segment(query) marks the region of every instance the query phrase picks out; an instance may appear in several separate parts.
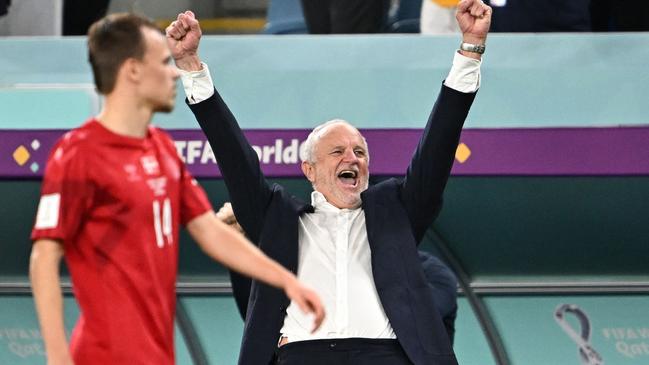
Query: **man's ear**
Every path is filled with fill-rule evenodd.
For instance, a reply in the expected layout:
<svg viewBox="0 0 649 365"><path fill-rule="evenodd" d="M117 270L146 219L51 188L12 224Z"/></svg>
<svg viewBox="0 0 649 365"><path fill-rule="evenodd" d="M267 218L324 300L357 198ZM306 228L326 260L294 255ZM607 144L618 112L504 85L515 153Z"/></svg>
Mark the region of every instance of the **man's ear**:
<svg viewBox="0 0 649 365"><path fill-rule="evenodd" d="M142 70L142 63L134 58L129 58L124 61L121 67L121 71L127 79L135 83L139 81Z"/></svg>
<svg viewBox="0 0 649 365"><path fill-rule="evenodd" d="M313 184L315 180L315 170L314 166L310 163L306 161L302 161L301 166L302 171L306 178Z"/></svg>

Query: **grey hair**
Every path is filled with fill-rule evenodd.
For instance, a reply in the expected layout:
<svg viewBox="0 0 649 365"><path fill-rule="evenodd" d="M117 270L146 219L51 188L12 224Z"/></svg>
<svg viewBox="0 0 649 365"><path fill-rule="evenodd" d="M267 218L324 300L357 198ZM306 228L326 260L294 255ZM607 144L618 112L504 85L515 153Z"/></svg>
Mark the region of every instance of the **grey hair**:
<svg viewBox="0 0 649 365"><path fill-rule="evenodd" d="M347 121L342 119L332 119L317 126L311 131L307 138L302 147L303 149L303 160L312 164L315 163L315 159L314 150L316 145L319 140L325 133L330 126L334 124L344 124L353 128L358 131L359 130ZM369 163L369 156L368 145L366 140L364 136L359 133L365 145L366 151L366 155Z"/></svg>

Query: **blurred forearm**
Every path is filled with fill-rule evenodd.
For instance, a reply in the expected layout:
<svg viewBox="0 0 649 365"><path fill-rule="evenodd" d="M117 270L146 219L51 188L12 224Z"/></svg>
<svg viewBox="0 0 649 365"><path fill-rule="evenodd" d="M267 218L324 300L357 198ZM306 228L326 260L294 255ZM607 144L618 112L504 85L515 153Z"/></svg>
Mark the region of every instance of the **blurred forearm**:
<svg viewBox="0 0 649 365"><path fill-rule="evenodd" d="M189 232L206 254L231 269L279 288L285 288L288 281L295 280L294 276L283 267L263 254L260 250L246 239L243 235L219 220L213 212L209 212L192 220L187 226Z"/></svg>
<svg viewBox="0 0 649 365"><path fill-rule="evenodd" d="M63 318L63 298L60 283L59 265L63 254L63 246L55 240L40 239L33 244L30 260L30 279L37 313L45 346L49 364L71 364Z"/></svg>

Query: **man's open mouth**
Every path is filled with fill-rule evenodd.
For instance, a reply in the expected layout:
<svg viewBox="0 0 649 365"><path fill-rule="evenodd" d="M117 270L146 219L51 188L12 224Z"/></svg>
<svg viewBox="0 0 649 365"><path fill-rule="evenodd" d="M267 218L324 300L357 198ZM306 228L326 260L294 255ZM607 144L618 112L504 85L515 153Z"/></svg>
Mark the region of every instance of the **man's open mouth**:
<svg viewBox="0 0 649 365"><path fill-rule="evenodd" d="M341 170L343 171L339 172L338 177L341 182L346 185L356 186L357 182L358 172L353 170Z"/></svg>

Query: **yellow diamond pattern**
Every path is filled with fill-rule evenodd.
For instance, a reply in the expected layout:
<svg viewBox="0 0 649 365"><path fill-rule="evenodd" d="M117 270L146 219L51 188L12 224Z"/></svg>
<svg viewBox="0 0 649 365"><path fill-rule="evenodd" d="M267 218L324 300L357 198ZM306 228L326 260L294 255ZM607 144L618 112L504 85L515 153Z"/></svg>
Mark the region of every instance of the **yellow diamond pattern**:
<svg viewBox="0 0 649 365"><path fill-rule="evenodd" d="M457 159L459 163L463 163L467 161L471 154L471 151L467 145L463 143L460 143L456 151L455 158Z"/></svg>
<svg viewBox="0 0 649 365"><path fill-rule="evenodd" d="M28 150L23 146L21 144L13 153L13 157L16 162L19 166L23 166L29 159L30 158L30 154Z"/></svg>

